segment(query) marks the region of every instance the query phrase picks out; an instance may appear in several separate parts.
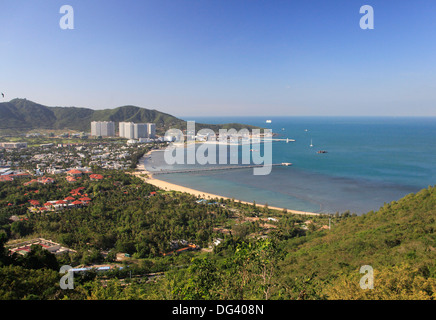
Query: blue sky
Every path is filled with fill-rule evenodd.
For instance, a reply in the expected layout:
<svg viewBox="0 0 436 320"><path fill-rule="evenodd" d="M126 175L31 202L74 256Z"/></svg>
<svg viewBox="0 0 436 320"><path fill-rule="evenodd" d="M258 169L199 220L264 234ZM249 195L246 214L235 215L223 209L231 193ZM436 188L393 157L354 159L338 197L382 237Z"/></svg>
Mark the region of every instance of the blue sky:
<svg viewBox="0 0 436 320"><path fill-rule="evenodd" d="M0 14L0 90L6 94L4 101L19 97L51 106L73 106L100 109L130 104L155 109L178 116L237 115L353 115L436 116L436 1L364 0L299 1L259 0L160 0L146 1L32 0L2 0ZM375 16L375 30L361 30L359 8L364 5L373 5ZM74 30L61 30L59 8L66 3L74 8Z"/></svg>

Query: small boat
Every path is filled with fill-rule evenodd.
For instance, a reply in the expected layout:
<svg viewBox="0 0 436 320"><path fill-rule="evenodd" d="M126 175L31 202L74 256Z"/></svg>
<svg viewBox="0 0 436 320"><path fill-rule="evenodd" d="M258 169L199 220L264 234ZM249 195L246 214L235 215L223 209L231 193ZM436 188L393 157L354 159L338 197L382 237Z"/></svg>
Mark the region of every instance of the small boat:
<svg viewBox="0 0 436 320"><path fill-rule="evenodd" d="M272 121L270 120L266 120L266 123L272 123Z"/></svg>
<svg viewBox="0 0 436 320"><path fill-rule="evenodd" d="M282 166L292 166L292 163L284 163L286 162L282 163Z"/></svg>
<svg viewBox="0 0 436 320"><path fill-rule="evenodd" d="M311 141L310 147L313 147L312 138Z"/></svg>
<svg viewBox="0 0 436 320"><path fill-rule="evenodd" d="M324 150L321 150L316 153L322 154L323 153L328 153L328 152Z"/></svg>

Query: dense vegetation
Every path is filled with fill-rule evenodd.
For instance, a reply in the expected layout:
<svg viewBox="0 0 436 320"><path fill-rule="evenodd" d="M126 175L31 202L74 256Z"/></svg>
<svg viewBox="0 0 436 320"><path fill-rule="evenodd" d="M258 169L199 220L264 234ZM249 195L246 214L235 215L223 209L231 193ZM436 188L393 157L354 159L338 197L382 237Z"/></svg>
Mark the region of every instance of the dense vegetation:
<svg viewBox="0 0 436 320"><path fill-rule="evenodd" d="M157 133L162 134L170 128L186 129L186 121L177 118L173 116L156 110L152 110L135 106L124 106L112 109L96 110L86 108L68 107L49 107L24 99L14 99L8 102L0 103L0 119L2 119L0 129L4 132L14 132L13 129L19 129L21 133L25 129L29 130L34 129L68 129L86 132L90 132L90 123L93 121L109 121L120 122L125 121L139 123L155 123L156 127ZM209 128L216 131L221 128L228 129L233 128L239 131L242 127L250 130L257 127L248 125L236 124L218 125L200 124L196 124L196 129Z"/></svg>
<svg viewBox="0 0 436 320"><path fill-rule="evenodd" d="M333 216L305 217L242 204L229 200L217 199L217 203L199 204L194 196L159 190L136 177L117 171L100 171L106 178L99 182L84 178L79 184L85 188L81 191L93 200L88 207L46 213L27 213L26 208L29 199L44 201L65 198L73 187L60 179L53 185L23 186L22 182L0 183L0 299L290 299L436 299L436 189L431 187L384 206L378 211L359 216L345 214ZM59 266L67 264L74 266L98 263L113 263L117 252L130 253L130 258L118 263L127 268L102 274L91 272L75 277L75 290L61 290L59 286ZM38 236L56 241L78 252L57 258L43 250L36 248L26 256L10 256L4 248L7 240L30 238ZM222 238L221 243L208 250L184 252L178 255L162 255L173 249L170 244L183 240L206 249L218 237ZM374 290L361 290L359 268L369 264L374 270ZM13 215L28 218L12 222L8 219ZM330 218L332 229L325 228Z"/></svg>

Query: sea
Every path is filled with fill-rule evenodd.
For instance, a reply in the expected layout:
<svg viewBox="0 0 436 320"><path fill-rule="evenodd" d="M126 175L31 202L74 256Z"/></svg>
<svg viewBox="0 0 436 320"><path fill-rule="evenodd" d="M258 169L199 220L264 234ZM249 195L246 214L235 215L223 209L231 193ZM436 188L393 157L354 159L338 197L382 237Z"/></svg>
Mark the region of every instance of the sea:
<svg viewBox="0 0 436 320"><path fill-rule="evenodd" d="M320 213L351 212L359 215L371 211L376 211L386 203L398 200L406 195L434 185L436 181L436 117L242 117L191 117L184 120L210 124L239 123L271 129L275 134L274 138L296 140L288 142L284 141L271 141L272 163L292 163L292 166L274 166L268 175L253 175L253 168L162 174L156 176L158 179L214 194L260 204L295 210ZM145 161L145 167L151 171L214 168L213 164L204 165L198 164L191 165L179 164L168 165L163 152L154 152L151 157ZM323 149L327 153L317 153ZM255 151L264 152L263 148Z"/></svg>

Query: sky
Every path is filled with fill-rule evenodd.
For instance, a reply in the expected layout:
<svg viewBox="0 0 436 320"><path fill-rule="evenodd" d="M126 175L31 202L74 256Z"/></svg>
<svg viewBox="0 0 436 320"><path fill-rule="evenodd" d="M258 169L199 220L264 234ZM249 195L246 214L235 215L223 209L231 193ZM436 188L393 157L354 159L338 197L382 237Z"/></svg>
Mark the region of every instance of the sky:
<svg viewBox="0 0 436 320"><path fill-rule="evenodd" d="M0 0L0 91L5 94L0 103L15 98L25 98L49 106L71 106L101 109L130 105L154 109L181 117L196 116L436 116L436 1L368 0L150 0L133 1L95 0ZM360 29L360 7L368 4L374 9L374 29ZM61 29L59 23L64 14L59 11L64 4L74 8L74 29Z"/></svg>

